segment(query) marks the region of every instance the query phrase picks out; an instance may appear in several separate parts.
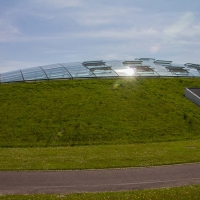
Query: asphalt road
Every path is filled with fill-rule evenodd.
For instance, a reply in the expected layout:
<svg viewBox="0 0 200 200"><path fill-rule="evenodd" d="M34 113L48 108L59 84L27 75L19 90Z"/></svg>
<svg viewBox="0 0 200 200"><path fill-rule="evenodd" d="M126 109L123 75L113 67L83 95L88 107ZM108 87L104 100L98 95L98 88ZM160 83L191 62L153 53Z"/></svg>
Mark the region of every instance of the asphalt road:
<svg viewBox="0 0 200 200"><path fill-rule="evenodd" d="M193 184L200 184L200 162L195 164L176 165L170 166L151 167L143 168L135 168L117 169L95 170L87 170L65 171L32 171L10 172L0 172L0 194L47 194L66 193L87 192L110 191L127 190L142 189L151 188L170 187L186 185Z"/></svg>

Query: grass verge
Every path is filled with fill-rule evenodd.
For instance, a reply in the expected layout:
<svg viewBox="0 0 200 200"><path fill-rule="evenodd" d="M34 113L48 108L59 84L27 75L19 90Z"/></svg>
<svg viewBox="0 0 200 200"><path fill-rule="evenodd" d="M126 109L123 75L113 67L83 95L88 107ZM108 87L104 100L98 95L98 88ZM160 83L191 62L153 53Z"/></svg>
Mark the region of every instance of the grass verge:
<svg viewBox="0 0 200 200"><path fill-rule="evenodd" d="M111 199L115 200L120 199L134 199L147 200L145 199L152 200L178 200L191 200L200 199L200 185L194 185L190 186L187 186L171 188L154 189L150 190L139 190L123 192L114 192L92 193L88 193L72 194L66 195L62 194L54 195L4 195L0 196L0 199L9 200L15 199L26 200L26 199L33 200L31 199L37 200L50 199L48 200L63 199L68 199L77 200L81 199L94 200Z"/></svg>
<svg viewBox="0 0 200 200"><path fill-rule="evenodd" d="M193 141L187 141L165 142L155 143L137 144L115 145L105 145L85 146L63 147L31 148L0 148L0 170L60 170L83 169L95 169L112 168L135 167L162 165L185 163L200 162L200 140L195 140Z"/></svg>

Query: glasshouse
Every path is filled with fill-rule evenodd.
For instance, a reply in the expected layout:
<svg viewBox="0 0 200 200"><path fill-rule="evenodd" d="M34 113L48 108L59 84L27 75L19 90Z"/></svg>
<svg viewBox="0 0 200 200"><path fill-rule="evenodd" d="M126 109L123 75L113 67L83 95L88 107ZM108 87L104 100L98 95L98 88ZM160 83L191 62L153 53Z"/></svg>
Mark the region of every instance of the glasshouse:
<svg viewBox="0 0 200 200"><path fill-rule="evenodd" d="M0 83L22 82L42 80L65 79L91 78L100 78L123 77L200 77L200 64L187 63L185 64L176 64L171 61L163 60L158 60L151 58L137 58L134 60L119 60L105 61L101 60L95 61L73 62L69 63L61 63L42 66L35 67L12 71L0 74Z"/></svg>

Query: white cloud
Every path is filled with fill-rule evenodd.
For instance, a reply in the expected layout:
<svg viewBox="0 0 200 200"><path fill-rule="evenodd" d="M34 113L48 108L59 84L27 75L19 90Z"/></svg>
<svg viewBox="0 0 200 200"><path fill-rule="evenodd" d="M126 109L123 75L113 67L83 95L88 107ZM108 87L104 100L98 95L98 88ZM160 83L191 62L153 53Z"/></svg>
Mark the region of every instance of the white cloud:
<svg viewBox="0 0 200 200"><path fill-rule="evenodd" d="M116 51L116 53L108 53L104 55L103 56L104 60L121 60L119 59L126 60L133 60L138 56L133 55L132 56L130 51L129 54L126 52L125 51L123 55L122 53Z"/></svg>
<svg viewBox="0 0 200 200"><path fill-rule="evenodd" d="M157 53L167 47L172 47L172 46L177 49L178 48L186 48L186 46L196 45L200 45L200 26L199 24L195 24L195 17L194 13L188 12L186 12L173 23L172 25L164 27L163 31L158 31L160 35L160 37L159 42L154 41L156 42L150 47L150 51L153 53Z"/></svg>
<svg viewBox="0 0 200 200"><path fill-rule="evenodd" d="M12 23L8 20L0 19L0 42L6 42L12 40L10 39L16 37L14 36L19 36L20 34L20 30L19 32L18 28L11 24Z"/></svg>
<svg viewBox="0 0 200 200"><path fill-rule="evenodd" d="M67 54L72 52L72 50L66 50L54 48L42 48L43 55L44 54L55 54L53 55L58 54Z"/></svg>
<svg viewBox="0 0 200 200"><path fill-rule="evenodd" d="M182 15L180 19L170 26L165 28L164 31L163 31L167 41L168 40L169 40L174 38L180 35L184 35L187 34L188 30L189 32L192 27L193 29L192 24L192 23L194 19L194 14L190 12L185 13L183 16Z"/></svg>
<svg viewBox="0 0 200 200"><path fill-rule="evenodd" d="M133 8L123 7L117 7L113 6L111 7L107 6L103 5L105 6L95 5L99 8L98 9L94 9L91 5L89 7L85 7L85 9L84 11L80 11L71 14L71 17L79 23L79 24L88 26L99 25L114 24L118 24L124 22L128 22L132 16L136 13L141 11L141 9L132 7ZM129 16L130 12L132 14Z"/></svg>
<svg viewBox="0 0 200 200"><path fill-rule="evenodd" d="M159 36L159 32L157 32L157 30L149 28L146 29L144 28L140 30L135 28L132 28L128 29L110 29L99 31L98 30L78 33L73 33L72 35L76 36L74 37L87 38L97 38L114 39L131 39L142 38L140 39L145 40L147 39L143 37L149 36L154 37Z"/></svg>
<svg viewBox="0 0 200 200"><path fill-rule="evenodd" d="M4 43L23 43L21 42L26 43L37 41L55 40L62 39L63 39L63 36L49 36L51 35L43 36L31 36L25 35L25 36L21 34L15 34L7 32L3 32L1 33L0 31L0 44L1 42Z"/></svg>
<svg viewBox="0 0 200 200"><path fill-rule="evenodd" d="M159 43L157 43L155 44L150 47L150 51L153 53L157 53L161 48L161 44Z"/></svg>
<svg viewBox="0 0 200 200"><path fill-rule="evenodd" d="M63 33L65 32L59 33L51 34L44 36L24 36L20 34L14 34L10 37L4 38L3 42L4 41L9 42L27 42L51 40L51 41L56 40L62 40L64 41L74 39L107 39L114 40L112 39L119 40L123 39L127 40L132 39L136 39L140 38L142 40L146 40L148 36L149 37L154 38L159 36L159 32L156 30L152 28L143 29L139 30L135 28L132 28L128 29L106 29L99 31L98 30L88 31L82 30L84 31L75 32L67 33L69 32ZM1 38L0 41L1 43Z"/></svg>
<svg viewBox="0 0 200 200"><path fill-rule="evenodd" d="M200 24L196 24L191 26L186 30L185 30L183 35L187 35L189 37L198 36L198 39L200 39Z"/></svg>
<svg viewBox="0 0 200 200"><path fill-rule="evenodd" d="M47 7L49 6L53 8L58 8L73 7L78 7L82 5L83 5L83 1L81 0L33 0L33 3L38 3L45 7L47 6Z"/></svg>

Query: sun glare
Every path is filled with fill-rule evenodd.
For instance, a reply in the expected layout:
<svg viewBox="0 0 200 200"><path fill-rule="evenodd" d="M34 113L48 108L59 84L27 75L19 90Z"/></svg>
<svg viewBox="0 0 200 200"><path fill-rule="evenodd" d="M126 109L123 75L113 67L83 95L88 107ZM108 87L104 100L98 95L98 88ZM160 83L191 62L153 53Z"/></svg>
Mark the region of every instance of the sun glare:
<svg viewBox="0 0 200 200"><path fill-rule="evenodd" d="M116 69L117 72L124 73L129 76L131 76L135 74L135 73L134 69L130 68L125 69L117 70Z"/></svg>

